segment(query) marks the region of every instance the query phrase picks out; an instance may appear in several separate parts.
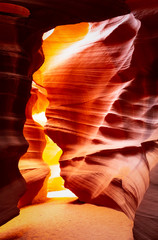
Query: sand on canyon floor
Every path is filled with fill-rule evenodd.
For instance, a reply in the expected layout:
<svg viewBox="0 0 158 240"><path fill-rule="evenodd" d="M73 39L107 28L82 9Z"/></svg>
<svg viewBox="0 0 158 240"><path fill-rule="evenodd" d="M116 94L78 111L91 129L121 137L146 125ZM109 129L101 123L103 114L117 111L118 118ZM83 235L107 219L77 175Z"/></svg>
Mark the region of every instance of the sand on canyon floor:
<svg viewBox="0 0 158 240"><path fill-rule="evenodd" d="M0 240L15 240L17 239L22 240L133 240L133 236L132 232L133 222L127 218L127 217L124 213L108 208L85 203L80 203L77 199L73 198L59 198L57 199L49 199L45 203L34 205L28 206L21 209L20 215L16 217L4 225L0 227Z"/></svg>

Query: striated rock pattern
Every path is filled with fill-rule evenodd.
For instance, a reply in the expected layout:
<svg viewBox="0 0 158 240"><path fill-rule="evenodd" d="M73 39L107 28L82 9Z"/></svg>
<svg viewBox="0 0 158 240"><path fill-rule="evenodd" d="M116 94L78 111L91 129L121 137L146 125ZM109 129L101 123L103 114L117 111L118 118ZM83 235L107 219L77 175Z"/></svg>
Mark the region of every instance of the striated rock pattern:
<svg viewBox="0 0 158 240"><path fill-rule="evenodd" d="M153 239L153 240L158 238L158 210L157 212L158 206L158 163L154 168L154 166L158 160L158 141L157 143L158 135L158 131L156 131L154 139L157 141L150 141L142 144L145 150L146 154L148 160L153 162L153 166L151 166L152 169L150 173L150 182L149 187L147 191L144 196L143 200L140 205L136 212L134 224L134 236L135 240L142 240ZM155 129L158 125L158 73L158 13L158 5L157 1L151 1L150 7L141 12L137 11L136 12L137 17L141 20L142 24L144 27L144 31L141 31L140 35L139 44L146 43L146 46L144 46L143 51L148 48L148 52L145 53L145 60L149 59L153 63L150 65L146 65L146 71L149 72L149 81L143 83L145 84L149 94L151 94L149 105L151 103L152 106L147 113L148 113L148 119L150 115L150 123L151 119L155 126ZM152 6L154 2L155 2L155 7Z"/></svg>
<svg viewBox="0 0 158 240"><path fill-rule="evenodd" d="M0 75L1 73L0 94L0 117L1 125L0 155L1 159L0 172L0 224L2 224L14 216L18 214L19 211L16 205L21 195L24 191L25 185L18 168L18 162L20 157L26 152L28 145L23 135L23 128L25 120L25 107L30 95L30 92L33 72L37 70L43 62L43 57L41 49L42 39L43 33L57 25L93 21L99 21L129 12L129 11L123 0L114 0L114 4L112 6L109 0L105 1L99 0L90 0L86 1L82 0L79 2L68 0L54 1L44 0L33 0L29 1L21 0L4 0L0 2L0 11L1 15L0 22L0 30L1 34L0 39L1 45L0 49L1 65Z"/></svg>
<svg viewBox="0 0 158 240"><path fill-rule="evenodd" d="M133 231L135 240L157 239L158 237L158 210L157 212L158 204L158 164L151 170L150 177L150 184L148 189L138 209L137 209L135 218ZM158 143L156 142L151 144L150 145L150 150L148 151L148 155L153 158L153 157L157 158L158 152Z"/></svg>
<svg viewBox="0 0 158 240"><path fill-rule="evenodd" d="M21 176L17 166L20 156L26 152L28 145L23 135L23 126L25 119L25 106L28 99L31 85L31 78L25 74L27 73L29 64L29 60L21 49L21 47L18 43L17 34L21 27L17 22L20 17L16 15L12 16L2 15L0 17L0 33L1 31L0 40L0 79L1 77L0 84L0 189L1 187L0 196L0 225L12 217L18 214L17 203L20 197L25 192L25 184L23 179ZM19 6L19 14L23 20L28 16L21 16L21 9ZM22 68L25 63L26 69Z"/></svg>
<svg viewBox="0 0 158 240"><path fill-rule="evenodd" d="M43 127L34 121L32 117L32 109L36 102L37 102L38 96L38 89L34 87L33 87L31 91L31 96L27 104L25 112L26 117L26 121L24 127L24 136L28 142L29 143L29 147L27 151L22 157L19 162L19 167L20 171L26 182L27 190L20 200L18 206L21 207L30 204L43 201L46 199L47 191L47 181L50 174L50 170L47 164L44 162L42 157L43 151L46 145L46 141L44 132Z"/></svg>
<svg viewBox="0 0 158 240"><path fill-rule="evenodd" d="M123 210L129 217L133 219L136 209L139 205L149 184L149 173L151 169L151 181L149 189L136 213L134 233L136 239L155 238L157 216L154 211L157 202L156 197L152 200L149 196L156 196L157 158L157 108L158 104L157 69L157 16L158 8L155 0L148 1L134 0L125 1L132 7L133 13L129 15L129 11L123 0L108 0L82 0L78 1L72 0L33 0L29 1L21 0L5 0L0 6L1 15L0 36L1 77L0 88L0 124L1 122L0 141L0 225L18 214L17 203L25 188L24 181L18 169L18 160L26 152L28 145L23 135L23 128L25 120L25 107L29 97L33 72L39 68L43 61L43 54L41 49L42 33L59 25L83 22L90 22L88 35L63 52L44 74L44 84L48 93L49 106L47 110L48 122L45 129L46 133L64 150L61 159L61 174L65 180L65 185L77 195L83 201L117 208ZM152 223L152 231L148 229L142 233L140 222L147 226L149 222ZM48 168L44 173L43 179L47 174ZM37 186L40 179L37 175Z"/></svg>
<svg viewBox="0 0 158 240"><path fill-rule="evenodd" d="M4 223L19 213L17 206L20 197L26 189L25 182L20 173L18 167L19 158L27 151L28 144L23 135L23 128L25 120L25 106L30 96L30 92L32 79L32 73L40 66L43 61L43 57L41 54L41 59L38 55L38 60L34 61L39 48L40 48L42 42L41 38L42 34L36 32L36 28L25 23L28 21L30 11L22 6L0 3L0 9L2 13L0 17L0 60L1 64L0 67L0 79L1 77L0 86L0 225Z"/></svg>
<svg viewBox="0 0 158 240"><path fill-rule="evenodd" d="M149 174L150 170L156 163L155 159L146 157L146 148L143 142L155 141L157 137L157 82L153 75L155 71L155 52L149 39L144 40L144 35L146 32L145 26L131 14L127 14L97 23L90 23L90 27L89 32L84 39L76 43L61 53L56 59L56 63L53 63L44 73L44 86L47 88L49 104L46 113L48 121L44 131L63 149L63 154L60 161L61 171L61 175L65 181L65 186L75 193L81 201L113 207L123 210L133 220L136 209L139 205L149 184Z"/></svg>

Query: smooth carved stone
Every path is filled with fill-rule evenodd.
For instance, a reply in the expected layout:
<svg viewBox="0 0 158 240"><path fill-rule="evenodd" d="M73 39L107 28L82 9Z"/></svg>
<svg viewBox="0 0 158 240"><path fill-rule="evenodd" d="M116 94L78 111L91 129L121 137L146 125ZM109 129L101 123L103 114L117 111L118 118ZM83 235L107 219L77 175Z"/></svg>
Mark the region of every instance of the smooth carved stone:
<svg viewBox="0 0 158 240"><path fill-rule="evenodd" d="M149 177L149 171L155 164L153 157L148 158L148 153L153 151L142 147L144 141L154 141L157 137L156 121L157 107L157 79L156 70L157 62L156 57L157 43L156 36L152 32L154 24L149 26L149 18L142 19L144 10L136 13L143 25L138 34L139 22L131 16L126 15L130 11L123 1L114 0L112 5L110 0L82 0L78 2L70 0L65 1L33 0L29 1L19 0L12 0L12 3L19 4L30 10L31 14L26 21L28 10L22 18L21 12L10 11L9 17L4 5L2 6L3 14L1 18L1 37L2 76L5 81L1 81L2 89L0 110L2 123L1 140L1 169L0 182L2 187L0 194L0 225L18 213L16 204L24 188L24 183L17 167L19 158L26 151L27 145L22 133L25 118L24 111L28 99L32 78L32 74L42 64L41 37L43 32L60 24L78 23L82 21L86 22L103 21L101 24L91 24L90 39L82 42L77 45L74 53L64 59L62 65L59 60L54 68L57 72L53 77L55 81L54 87L47 83L50 105L47 111L49 119L46 130L53 139L65 150L61 160L62 174L65 178L67 186L75 192L83 200L99 204L115 205L124 210L128 216L133 217L135 209L139 204L148 185ZM63 88L57 86L57 94L53 97L55 87L60 81ZM134 9L137 5L134 0L128 1ZM157 1L144 2L143 7ZM136 1L141 9L142 1ZM54 101L54 106L50 104Z"/></svg>
<svg viewBox="0 0 158 240"><path fill-rule="evenodd" d="M17 206L19 199L26 189L25 182L18 169L18 163L19 159L27 150L28 144L23 135L23 128L25 120L25 106L30 96L30 92L32 80L32 74L39 64L39 63L36 64L33 60L36 55L36 53L41 45L42 33L35 33L35 28L26 23L28 17L26 14L29 10L24 11L24 16L20 5L20 7L16 5L16 11L9 11L13 7L8 3L9 8L7 13L7 11L2 12L0 19L0 63L1 61L0 70L0 75L1 79L0 84L0 225L4 223L18 214L19 210ZM4 5L0 4L0 10L4 11ZM31 62L33 62L33 66L31 66ZM32 43L32 38L34 39Z"/></svg>
<svg viewBox="0 0 158 240"><path fill-rule="evenodd" d="M0 224L2 224L14 216L18 214L17 201L24 191L25 185L18 168L18 162L20 157L26 152L28 145L23 135L23 128L25 120L25 107L30 95L30 92L33 72L37 70L43 62L43 58L41 48L42 40L42 36L44 32L59 25L69 24L92 21L99 21L123 14L130 12L123 0L114 0L114 4L111 4L111 0L101 1L103 0L89 0L85 2L85 0L78 1L66 0L52 0L33 0L29 1L21 0L3 0L5 1L0 3L0 11L1 15L0 22L0 30L1 34L0 39L1 45L0 50L1 64L1 68L0 72L1 76L0 89L1 89L0 102L1 125L0 154L1 159L0 172L0 188L1 186L0 197Z"/></svg>
<svg viewBox="0 0 158 240"><path fill-rule="evenodd" d="M24 127L24 136L28 142L29 143L29 147L27 151L22 157L19 162L19 167L20 171L26 182L27 189L26 193L22 196L18 205L20 207L30 204L44 201L46 199L47 191L47 181L50 174L50 170L47 164L45 163L44 162L42 157L43 151L46 145L46 141L43 127L34 121L32 117L32 109L36 102L37 102L38 96L38 89L34 87L33 87L31 91L31 96L27 104L25 112L26 117L26 121Z"/></svg>
<svg viewBox="0 0 158 240"><path fill-rule="evenodd" d="M151 42L143 39L142 34L146 32L139 21L131 13L123 16L117 17L98 23L90 23L90 27L89 32L84 39L76 43L64 51L56 58L56 62L49 66L48 70L44 72L44 86L47 88L49 104L46 114L48 120L45 130L46 134L53 139L64 152L60 160L61 174L65 181L65 186L75 193L81 201L113 207L123 210L129 217L133 219L137 208L142 200L145 193L149 185L149 173L151 169L156 163L153 158L148 158L146 154L146 149L142 146L143 142L151 141L155 141L157 136L157 119L156 114L157 110L157 82L153 77L155 54L152 48Z"/></svg>
<svg viewBox="0 0 158 240"><path fill-rule="evenodd" d="M85 23L72 24L70 25L58 26L54 29L52 29L44 34L43 37L44 40L42 45L43 53L44 51L45 60L43 64L38 71L35 72L33 76L34 81L38 84L39 89L39 85L44 87L41 89L45 89L44 86L44 79L43 72L47 71L50 65L50 69L52 67L52 63L56 63L57 57L61 52L64 49L70 46L75 42L82 40L84 36L88 33L89 25L87 22L83 22Z"/></svg>
<svg viewBox="0 0 158 240"><path fill-rule="evenodd" d="M144 31L143 30L140 32L140 36L138 40L140 46L143 42L147 42L145 46L142 46L142 50L144 58L141 58L141 62L147 61L148 58L152 62L151 66L146 64L145 72L149 72L149 80L145 82L143 86L145 85L148 89L148 93L152 95L147 105L152 107L148 110L146 115L155 126L157 131L153 132L153 139L158 140L158 131L157 125L158 113L158 55L157 57L158 49L158 5L157 1L151 1L150 10L146 9L142 12L137 11L136 14L141 20ZM150 141L142 144L143 148L145 150L147 158L151 163L152 161L150 176L150 182L149 187L139 207L136 212L134 223L134 230L133 228L134 235L134 239L137 240L158 239L158 210L157 212L158 204L158 164L156 164L158 160L158 141ZM154 2L155 2L155 7L152 7ZM145 54L143 51L146 49ZM147 126L150 128L151 125Z"/></svg>
<svg viewBox="0 0 158 240"><path fill-rule="evenodd" d="M17 206L18 201L20 197L25 191L25 183L17 167L18 161L21 155L25 153L28 147L28 144L23 136L23 126L25 119L25 106L27 101L29 97L29 93L31 84L31 79L25 74L25 70L20 68L24 64L28 67L28 60L22 52L17 40L17 33L21 26L17 24L18 17L9 16L1 15L0 20L0 33L1 31L0 40L0 60L1 64L0 75L1 80L0 83L0 189L1 187L0 196L0 225L4 223L11 218L19 213Z"/></svg>
<svg viewBox="0 0 158 240"><path fill-rule="evenodd" d="M150 184L148 189L144 196L143 200L140 205L136 212L133 231L135 240L142 240L151 239L156 240L158 237L158 213L157 209L158 205L158 164L151 170L150 177ZM146 143L147 154L149 158L155 158L155 161L157 161L158 151L158 142L152 143L154 142L149 142L151 143Z"/></svg>

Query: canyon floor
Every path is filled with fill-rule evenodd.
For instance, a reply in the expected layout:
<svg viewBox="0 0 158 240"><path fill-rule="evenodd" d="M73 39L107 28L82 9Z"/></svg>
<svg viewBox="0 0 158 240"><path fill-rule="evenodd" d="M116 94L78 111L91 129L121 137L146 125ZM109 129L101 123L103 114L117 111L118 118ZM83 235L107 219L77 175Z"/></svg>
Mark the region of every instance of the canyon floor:
<svg viewBox="0 0 158 240"><path fill-rule="evenodd" d="M43 203L29 206L22 208L19 215L4 225L0 227L0 240L17 240L15 239L24 240L90 240L133 240L132 229L133 225L132 221L127 218L126 215L121 212L112 209L79 202L76 198L52 198Z"/></svg>

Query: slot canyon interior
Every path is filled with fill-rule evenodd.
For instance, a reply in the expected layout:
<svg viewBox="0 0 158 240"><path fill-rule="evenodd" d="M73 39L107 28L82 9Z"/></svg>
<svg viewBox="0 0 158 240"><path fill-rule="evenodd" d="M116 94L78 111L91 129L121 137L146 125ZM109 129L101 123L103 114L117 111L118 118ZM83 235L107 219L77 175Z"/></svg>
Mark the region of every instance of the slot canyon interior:
<svg viewBox="0 0 158 240"><path fill-rule="evenodd" d="M13 0L0 0L0 177L0 240L75 240L158 240L158 235L158 0L152 0Z"/></svg>

